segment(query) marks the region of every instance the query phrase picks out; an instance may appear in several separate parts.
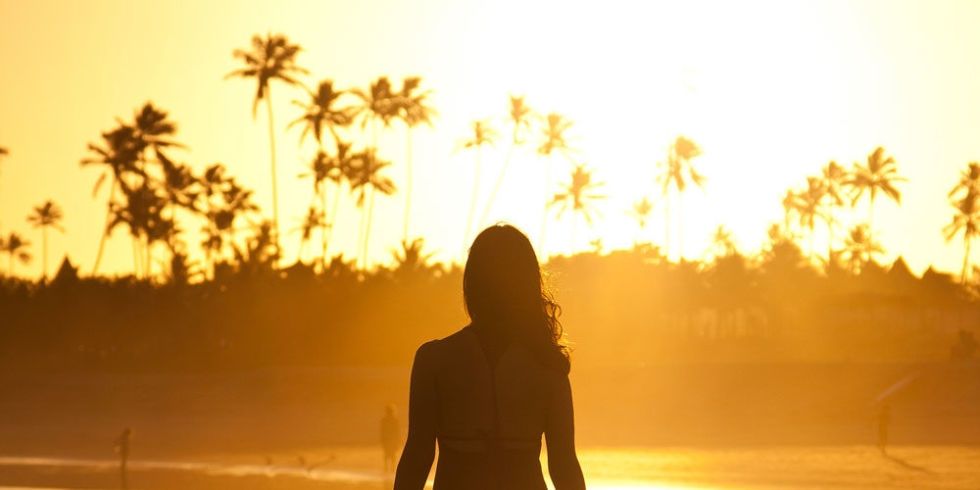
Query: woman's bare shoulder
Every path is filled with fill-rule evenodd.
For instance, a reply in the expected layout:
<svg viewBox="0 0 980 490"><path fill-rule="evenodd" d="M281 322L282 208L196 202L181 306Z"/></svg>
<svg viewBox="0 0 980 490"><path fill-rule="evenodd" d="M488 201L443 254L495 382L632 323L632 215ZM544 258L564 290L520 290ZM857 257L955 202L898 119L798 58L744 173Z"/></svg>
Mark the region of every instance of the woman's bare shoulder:
<svg viewBox="0 0 980 490"><path fill-rule="evenodd" d="M415 358L416 363L422 362L427 363L435 362L435 360L445 355L449 352L459 348L460 345L466 341L466 336L470 334L465 327L456 332L445 337L428 341L424 343L418 348Z"/></svg>

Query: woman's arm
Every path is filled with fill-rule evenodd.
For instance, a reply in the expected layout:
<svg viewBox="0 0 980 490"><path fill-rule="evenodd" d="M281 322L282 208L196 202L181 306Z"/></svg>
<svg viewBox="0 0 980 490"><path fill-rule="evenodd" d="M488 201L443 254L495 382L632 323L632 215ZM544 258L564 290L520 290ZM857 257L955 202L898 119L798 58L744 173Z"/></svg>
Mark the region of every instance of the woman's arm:
<svg viewBox="0 0 980 490"><path fill-rule="evenodd" d="M576 490L585 489L585 482L575 450L574 437L574 422L571 389L569 379L565 375L556 390L551 401L546 430L546 436L549 473L556 490Z"/></svg>
<svg viewBox="0 0 980 490"><path fill-rule="evenodd" d="M434 367L434 361L431 351L433 347L432 343L427 343L418 348L412 368L409 403L409 419L407 440L397 468L394 484L394 490L420 490L424 488L434 457L436 437L436 401Z"/></svg>

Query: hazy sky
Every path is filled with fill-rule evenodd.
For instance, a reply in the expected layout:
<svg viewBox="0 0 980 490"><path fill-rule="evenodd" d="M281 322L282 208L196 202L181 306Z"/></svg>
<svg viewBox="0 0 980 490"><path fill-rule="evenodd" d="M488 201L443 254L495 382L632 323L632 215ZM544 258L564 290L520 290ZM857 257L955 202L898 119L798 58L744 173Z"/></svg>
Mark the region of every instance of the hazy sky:
<svg viewBox="0 0 980 490"><path fill-rule="evenodd" d="M106 193L91 195L98 170L78 166L87 144L149 99L171 112L187 150L174 155L198 168L220 161L257 193L261 205L271 214L265 112L252 119L253 81L223 79L237 64L231 50L247 46L253 33L282 32L305 48L297 60L312 72L308 85L329 77L342 87L365 86L378 75L421 75L440 114L434 129L419 129L415 136L416 185L413 229L442 260L461 254L476 155L455 149L473 119L495 117L502 133L508 93L524 94L538 112L560 111L576 122L570 133L579 156L606 185L601 217L592 229L568 215L548 226L547 250L555 253L585 247L598 236L608 248L628 246L637 238L637 227L625 211L644 194L655 200L654 219L641 239L662 240L665 207L655 192L654 173L671 139L683 133L701 144L705 155L694 162L709 179L703 191L693 190L672 211L681 213L684 254L701 257L717 224L733 228L741 249L754 252L763 243L768 223L782 220L781 195L831 160L851 166L881 144L896 158L900 172L907 177L901 208L881 198L875 213L875 226L891 257L902 253L917 272L931 264L957 271L962 245L944 243L940 230L951 219L946 194L968 162L980 159L980 3L967 1L743 2L547 2L470 0L263 2L35 1L0 0L0 144L12 152L0 165L0 232L20 231L40 245L40 235L23 220L33 206L51 197L65 208L67 234L52 234L52 257L67 253L85 269L91 268L104 218ZM315 150L285 125L299 114L289 101L304 96L299 90L273 84L278 137L283 241L292 258L300 237L293 231L311 198L311 183L297 179ZM571 165L555 159L553 187L543 188L543 161L527 150L516 153L493 219L508 219L537 237L543 202L568 175ZM371 249L374 260L386 260L400 238L404 193L379 199ZM404 179L405 129L397 124L382 140L381 154L395 163L388 173L400 185ZM129 271L133 267L130 241L120 229L108 245L107 271ZM347 199L337 225L338 245L352 253L359 215ZM507 150L503 144L484 153L480 209ZM39 257L24 271L39 274ZM817 235L816 246L825 248L824 235ZM864 219L867 203L854 212Z"/></svg>

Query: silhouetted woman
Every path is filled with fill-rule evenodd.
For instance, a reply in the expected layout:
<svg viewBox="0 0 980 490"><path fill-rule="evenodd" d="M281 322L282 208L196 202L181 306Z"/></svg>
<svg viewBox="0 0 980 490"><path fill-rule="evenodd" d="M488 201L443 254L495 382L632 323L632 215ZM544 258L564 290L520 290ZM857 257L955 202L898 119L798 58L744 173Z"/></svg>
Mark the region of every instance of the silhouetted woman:
<svg viewBox="0 0 980 490"><path fill-rule="evenodd" d="M471 246L463 278L464 301L472 323L451 336L422 345L416 353L411 378L408 437L396 474L394 490L422 490L433 462L436 442L440 445L434 490L546 489L539 458L543 433L546 438L550 475L556 490L585 489L585 484L575 451L572 400L568 374L570 366L558 319L559 307L543 289L537 258L527 237L510 225L497 225L482 231Z"/></svg>

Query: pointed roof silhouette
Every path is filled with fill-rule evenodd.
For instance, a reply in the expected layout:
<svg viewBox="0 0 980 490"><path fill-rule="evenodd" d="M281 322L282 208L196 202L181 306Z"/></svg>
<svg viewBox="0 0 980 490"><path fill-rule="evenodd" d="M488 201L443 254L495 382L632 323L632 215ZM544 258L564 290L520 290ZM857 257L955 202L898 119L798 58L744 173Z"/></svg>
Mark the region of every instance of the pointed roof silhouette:
<svg viewBox="0 0 980 490"><path fill-rule="evenodd" d="M78 273L78 267L72 264L69 257L66 254L56 274L51 282L52 285L68 285L77 283L79 278Z"/></svg>

